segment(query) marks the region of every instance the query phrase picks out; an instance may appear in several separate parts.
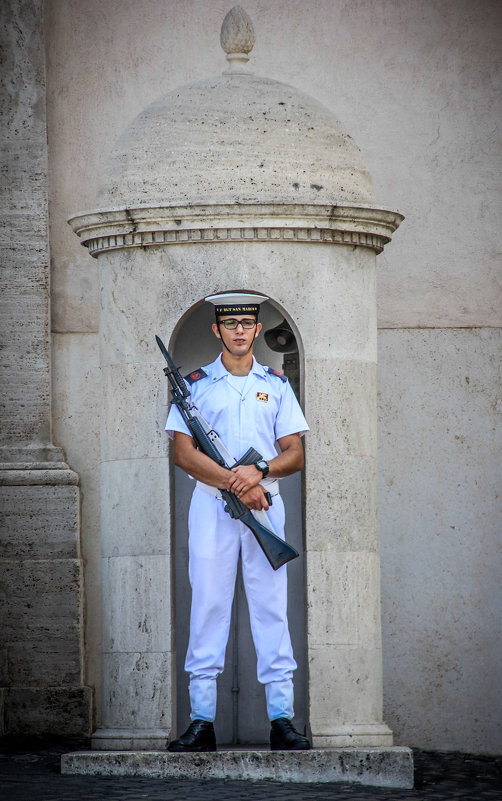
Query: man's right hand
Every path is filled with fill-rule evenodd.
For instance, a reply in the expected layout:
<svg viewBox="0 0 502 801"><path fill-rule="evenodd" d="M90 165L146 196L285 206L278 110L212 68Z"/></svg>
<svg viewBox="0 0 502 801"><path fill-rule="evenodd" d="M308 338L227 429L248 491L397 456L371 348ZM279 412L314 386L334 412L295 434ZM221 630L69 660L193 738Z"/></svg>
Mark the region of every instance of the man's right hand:
<svg viewBox="0 0 502 801"><path fill-rule="evenodd" d="M261 485L257 485L246 492L239 498L248 508L259 511L260 510L269 510L269 505L265 496L265 491Z"/></svg>

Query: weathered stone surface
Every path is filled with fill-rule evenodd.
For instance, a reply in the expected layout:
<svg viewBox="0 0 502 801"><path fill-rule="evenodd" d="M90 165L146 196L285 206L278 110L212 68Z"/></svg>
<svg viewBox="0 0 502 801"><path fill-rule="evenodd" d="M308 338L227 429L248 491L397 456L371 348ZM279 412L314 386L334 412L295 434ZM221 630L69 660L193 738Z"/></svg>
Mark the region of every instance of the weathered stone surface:
<svg viewBox="0 0 502 801"><path fill-rule="evenodd" d="M52 687L45 689L37 687L23 687L4 690L4 708L6 733L15 735L60 736L89 736L92 724L92 693L89 687Z"/></svg>
<svg viewBox="0 0 502 801"><path fill-rule="evenodd" d="M8 652L6 647L2 646L0 649L0 687L6 686L8 679Z"/></svg>
<svg viewBox="0 0 502 801"><path fill-rule="evenodd" d="M171 613L170 554L155 553L150 555L103 557L102 575L103 587L103 641L102 666L105 679L102 697L102 728L99 734L99 748L105 748L108 737L104 729L164 729L164 739L172 726L175 706L172 699L174 662L173 644L174 636ZM143 740L128 737L133 748L142 747ZM115 530L115 541L120 540L120 529ZM121 747L128 745L123 741Z"/></svg>
<svg viewBox="0 0 502 801"><path fill-rule="evenodd" d="M166 734L171 730L171 722L173 718L173 654L167 651L163 652L142 651L134 653L103 653L103 668L107 677L107 686L103 698L102 727L135 730L150 730L154 727L164 730ZM142 745L137 741L133 747L138 749ZM128 747L123 743L122 749ZM102 740L107 739L101 734Z"/></svg>
<svg viewBox="0 0 502 801"><path fill-rule="evenodd" d="M239 72L208 79L179 88L159 99L141 113L121 136L104 171L97 206L101 209L133 208L139 206L274 202L305 203L374 203L374 195L370 177L359 150L333 113L309 96L290 86L265 78ZM203 163L212 169L194 169L195 163Z"/></svg>
<svg viewBox="0 0 502 801"><path fill-rule="evenodd" d="M43 29L43 4L38 0L7 0L2 6L3 19L1 32L3 46L1 90L2 169L0 186L2 197L2 212L0 224L1 270L1 299L2 371L0 383L0 406L2 413L0 444L4 448L36 444L42 447L50 445L50 387L48 319L49 305L49 281L46 108L43 100L45 93L45 71Z"/></svg>
<svg viewBox="0 0 502 801"><path fill-rule="evenodd" d="M167 553L136 556L123 556L103 558L102 565L103 595L103 651L130 652L162 652L171 650L172 635L170 613L171 608L170 557Z"/></svg>
<svg viewBox="0 0 502 801"><path fill-rule="evenodd" d="M317 437L310 434L306 442L307 467L305 481L305 488L309 503L306 508L307 530L306 547L308 551L324 551L330 554L334 551L378 551L377 513L376 458L346 456L333 458L329 451L330 431L325 428ZM319 442L320 457L314 460L315 456L312 452Z"/></svg>
<svg viewBox="0 0 502 801"><path fill-rule="evenodd" d="M79 516L79 489L74 486L14 486L0 486L0 557L23 559L48 559L79 558L80 521ZM26 471L17 471L22 478L26 476ZM58 478L64 471L57 471Z"/></svg>
<svg viewBox="0 0 502 801"><path fill-rule="evenodd" d="M309 639L309 646L316 651L324 648L328 651L331 647L381 649L379 591L380 581L379 558L377 553L358 552L344 553L326 550L306 551L306 557L311 580L307 589L307 612Z"/></svg>
<svg viewBox="0 0 502 801"><path fill-rule="evenodd" d="M149 247L146 253L138 248L102 254L99 258L102 287L102 306L101 337L103 345L102 365L153 361L160 363L161 358L153 334L173 326L217 287L228 289L229 275L241 286L263 293L280 309L285 311L301 329L301 339L314 359L361 360L376 363L376 273L374 252L367 248L350 245L330 246L265 240L261 242L205 242L181 244L175 247ZM313 282L323 290L319 295L312 292ZM232 217L236 212L230 205L225 211ZM273 217L266 217L260 222L273 221ZM305 366L308 376L310 358ZM310 298L307 308L304 298Z"/></svg>
<svg viewBox="0 0 502 801"><path fill-rule="evenodd" d="M93 751L127 751L131 752L146 751L164 751L167 745L169 738L169 729L151 728L144 729L140 728L107 728L101 727L92 735L92 747Z"/></svg>
<svg viewBox="0 0 502 801"><path fill-rule="evenodd" d="M82 679L82 656L80 642L78 637L79 631L75 627L73 640L69 642L68 637L64 637L64 632L47 633L42 643L31 639L24 641L20 640L7 643L6 649L7 659L5 686L26 687L38 687L47 688L53 686L78 686Z"/></svg>
<svg viewBox="0 0 502 801"><path fill-rule="evenodd" d="M287 274L298 292L297 300L284 305L295 321L301 322L301 336L310 355L305 361L305 381L307 385L311 379L311 362L313 371L312 381L317 381L315 359L376 362L377 352L376 303L376 265L375 254L367 248L342 246L322 249L318 256L312 244L299 249L300 257L288 266ZM313 280L319 288L319 292L313 292L312 285ZM306 263L314 266L306 268ZM297 314L296 306L301 306Z"/></svg>
<svg viewBox="0 0 502 801"><path fill-rule="evenodd" d="M154 457L158 458L167 456L167 442L165 434L160 426L156 426L157 410L165 409L165 387L162 372L150 363L113 364L102 369L105 398L103 403L102 416L101 456L103 461L111 461Z"/></svg>
<svg viewBox="0 0 502 801"><path fill-rule="evenodd" d="M487 752L502 751L502 697L498 690L502 660L502 639L498 636L502 603L502 577L500 555L502 512L500 501L502 447L500 357L502 350L501 329L381 331L379 416L382 565L382 597L386 714L400 741L428 748Z"/></svg>
<svg viewBox="0 0 502 801"><path fill-rule="evenodd" d="M374 400L376 393L376 363L364 359L339 359L335 351L328 359L321 351L318 358L311 357L305 379L317 387L317 401L308 418L309 425L316 438L316 447L320 449L324 458L329 459L330 467L347 456L374 457L376 450L376 410ZM326 376L330 377L328 382Z"/></svg>
<svg viewBox="0 0 502 801"><path fill-rule="evenodd" d="M373 748L319 749L303 752L277 752L246 750L223 750L210 754L178 754L151 752L136 753L114 752L82 752L62 755L61 769L63 774L138 776L205 779L275 780L285 782L342 782L387 787L411 788L413 784L413 760L411 750L402 748Z"/></svg>
<svg viewBox="0 0 502 801"><path fill-rule="evenodd" d="M99 460L100 446L101 374L99 364L99 345L97 333L53 334L53 358L52 363L53 385L53 439L59 443L64 443L67 459L78 473L80 481L81 552L83 557L85 611L84 616L85 665L86 684L93 687L99 686L101 670L101 605L100 550L100 481ZM96 693L94 703L98 720L100 713L100 694Z"/></svg>
<svg viewBox="0 0 502 801"><path fill-rule="evenodd" d="M362 648L340 645L336 647L313 647L309 649L310 707L310 719L314 745L323 746L380 745L393 745L392 732L382 721L382 701L380 689L382 677L382 653L380 649Z"/></svg>
<svg viewBox="0 0 502 801"><path fill-rule="evenodd" d="M101 548L103 557L164 554L169 540L168 524L170 511L168 460L164 457L155 459L131 459L123 461L112 461L103 463L101 468L103 493L110 501L102 511L102 529ZM116 530L121 532L120 538L115 536ZM164 435L165 443L168 435Z"/></svg>
<svg viewBox="0 0 502 801"><path fill-rule="evenodd" d="M45 81L44 3L38 0L8 1L2 4L2 60L0 122L2 133L2 213L0 218L2 354L0 400L2 419L0 442L0 500L2 504L0 543L0 597L3 643L1 658L3 697L2 721L8 734L89 733L91 714L89 689L82 687L82 587L79 542L79 505L78 476L65 465L63 450L53 445L51 434L51 386L49 321L48 149L47 144Z"/></svg>
<svg viewBox="0 0 502 801"><path fill-rule="evenodd" d="M2 622L1 682L4 688L4 708L5 730L7 734L77 734L90 733L91 721L90 689L83 687L82 607L82 563L79 557L79 502L78 475L67 469L2 470L0 496L3 502L2 512L0 574L0 615Z"/></svg>
<svg viewBox="0 0 502 801"><path fill-rule="evenodd" d="M49 635L78 641L82 610L80 593L81 589L81 562L77 559L51 560L32 560L18 561L2 559L0 563L2 578L1 616L4 622L4 636L7 642L20 640L25 641L29 640L43 644Z"/></svg>

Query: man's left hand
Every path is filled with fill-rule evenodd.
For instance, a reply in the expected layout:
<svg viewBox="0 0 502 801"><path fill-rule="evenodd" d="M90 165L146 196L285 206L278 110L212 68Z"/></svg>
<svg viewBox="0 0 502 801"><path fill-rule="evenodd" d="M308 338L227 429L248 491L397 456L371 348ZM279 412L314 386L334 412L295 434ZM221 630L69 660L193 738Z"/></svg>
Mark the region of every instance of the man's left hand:
<svg viewBox="0 0 502 801"><path fill-rule="evenodd" d="M260 485L249 490L241 496L241 500L248 508L256 510L269 510L269 504L266 498L263 487Z"/></svg>
<svg viewBox="0 0 502 801"><path fill-rule="evenodd" d="M262 473L253 465L239 465L230 469L234 476L228 481L227 489L236 495L240 498L244 494L254 487L258 485L262 479Z"/></svg>

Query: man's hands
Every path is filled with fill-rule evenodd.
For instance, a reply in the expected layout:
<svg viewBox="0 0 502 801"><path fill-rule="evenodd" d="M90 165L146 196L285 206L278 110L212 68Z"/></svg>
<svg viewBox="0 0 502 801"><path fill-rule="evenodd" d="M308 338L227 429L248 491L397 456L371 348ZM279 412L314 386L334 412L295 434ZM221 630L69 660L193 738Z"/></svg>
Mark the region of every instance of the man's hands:
<svg viewBox="0 0 502 801"><path fill-rule="evenodd" d="M262 473L253 465L240 465L229 470L219 465L199 450L191 436L180 432L174 432L174 460L176 464L196 479L215 487L227 489L234 493L249 508L259 510L269 508L261 485ZM281 478L302 469L304 463L303 450L299 434L291 434L277 440L281 451L277 456L269 461L269 478Z"/></svg>
<svg viewBox="0 0 502 801"><path fill-rule="evenodd" d="M198 450L192 436L179 432L174 433L174 460L176 464L196 479L215 487L229 490L236 494L248 508L258 510L269 508L263 489L259 484L263 474L254 465L246 466L241 465L230 471L220 466L207 456ZM240 488L237 492L235 486L237 482Z"/></svg>
<svg viewBox="0 0 502 801"><path fill-rule="evenodd" d="M265 496L265 492L262 486L260 485L254 487L243 494L238 496L239 498L248 508L256 510L269 510L269 505Z"/></svg>
<svg viewBox="0 0 502 801"><path fill-rule="evenodd" d="M227 490L228 489L240 498L242 494L243 494L259 484L262 479L262 472L253 465L241 465L231 468L233 475L227 485Z"/></svg>
<svg viewBox="0 0 502 801"><path fill-rule="evenodd" d="M268 509L269 505L266 500L263 489L259 484L262 478L261 471L257 469L254 465L239 465L231 469L232 476L227 483L227 489L237 496L248 508L257 510Z"/></svg>

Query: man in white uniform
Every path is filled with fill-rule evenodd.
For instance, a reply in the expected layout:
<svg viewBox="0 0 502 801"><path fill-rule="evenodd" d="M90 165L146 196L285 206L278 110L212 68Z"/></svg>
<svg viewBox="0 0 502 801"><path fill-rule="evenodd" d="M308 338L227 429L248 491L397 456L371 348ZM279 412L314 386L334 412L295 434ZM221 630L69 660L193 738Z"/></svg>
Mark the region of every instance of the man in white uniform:
<svg viewBox="0 0 502 801"><path fill-rule="evenodd" d="M199 450L176 406L172 405L165 428L174 440L174 462L198 481L191 500L189 516L189 574L192 591L190 636L185 665L190 677L191 724L185 733L167 747L171 751L216 751L213 723L216 711L216 679L223 670L239 554L242 561L242 571L257 658L258 679L265 687L268 716L271 722L271 749L276 750L305 750L310 748L309 740L293 728L293 671L297 668L292 651L287 618L287 566L273 570L252 533L246 526L226 513L218 488L229 490L251 509L266 510L275 534L284 538L284 506L279 493L278 479L302 469L304 460L301 437L309 428L287 379L276 371L258 364L253 356L253 344L262 327L258 320L259 305L266 297L246 294L223 294L205 299L215 305L216 321L212 326L215 336L221 340L222 352L216 361L186 376L195 405L237 461L252 446L264 457L255 464L224 469ZM273 496L272 506L267 503L266 490Z"/></svg>

